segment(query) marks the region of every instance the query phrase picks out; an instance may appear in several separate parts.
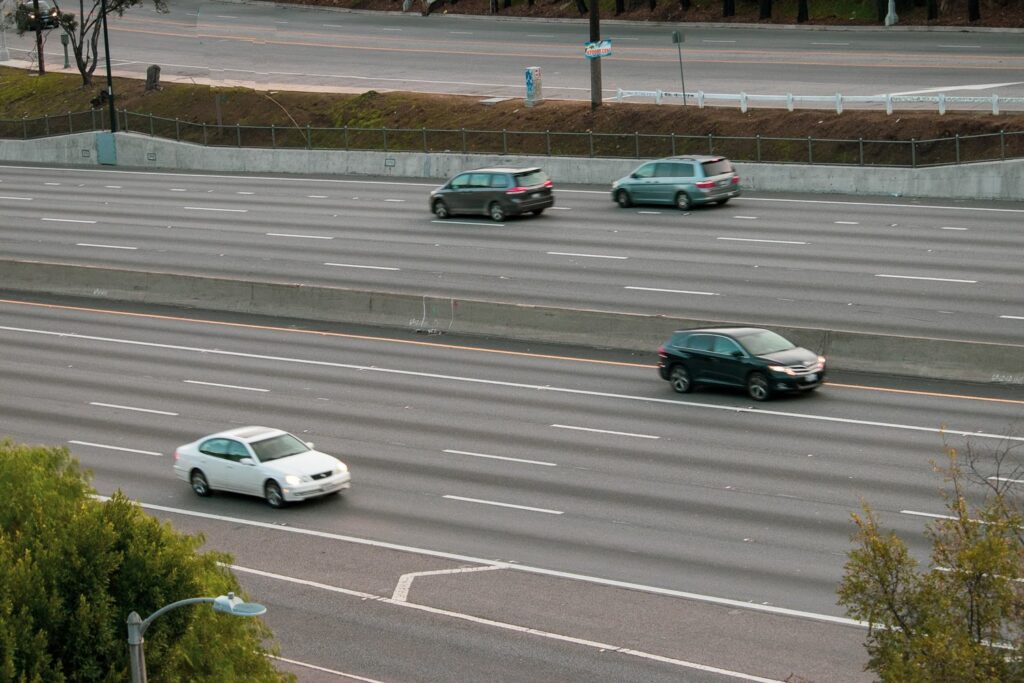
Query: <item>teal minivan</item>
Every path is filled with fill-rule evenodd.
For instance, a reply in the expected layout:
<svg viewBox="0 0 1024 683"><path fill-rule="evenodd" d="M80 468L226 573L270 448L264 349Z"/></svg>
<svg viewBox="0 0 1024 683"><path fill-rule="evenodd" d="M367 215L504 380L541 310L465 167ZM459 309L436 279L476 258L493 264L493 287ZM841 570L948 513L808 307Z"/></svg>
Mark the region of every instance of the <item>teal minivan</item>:
<svg viewBox="0 0 1024 683"><path fill-rule="evenodd" d="M713 203L722 204L741 194L739 177L730 161L722 156L674 156L644 163L629 175L614 182L611 189L612 198L620 207L627 208L634 204L669 204L685 211L697 205Z"/></svg>

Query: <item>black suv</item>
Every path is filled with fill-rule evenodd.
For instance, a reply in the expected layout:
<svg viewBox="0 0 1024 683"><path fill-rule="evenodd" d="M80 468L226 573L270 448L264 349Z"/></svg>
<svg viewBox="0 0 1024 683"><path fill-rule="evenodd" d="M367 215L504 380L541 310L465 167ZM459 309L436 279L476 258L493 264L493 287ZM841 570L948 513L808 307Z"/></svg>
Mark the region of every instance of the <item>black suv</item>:
<svg viewBox="0 0 1024 683"><path fill-rule="evenodd" d="M39 0L38 4L39 14L37 18L33 2L24 2L18 9L18 13L24 16L26 28L32 31L38 28L45 29L58 28L60 21L60 14L57 8L50 6L46 0Z"/></svg>
<svg viewBox="0 0 1024 683"><path fill-rule="evenodd" d="M823 384L826 358L802 347L798 347L777 333L764 329L744 327L678 330L658 351L660 376L671 383L672 388L679 393L688 393L698 384L744 387L751 398L763 402L777 392L801 392L813 390Z"/></svg>
<svg viewBox="0 0 1024 683"><path fill-rule="evenodd" d="M492 220L499 222L510 216L532 213L537 216L554 204L552 182L541 168L487 168L468 171L459 174L440 187L430 193L429 208L438 218L443 219L455 214L473 214L489 216Z"/></svg>

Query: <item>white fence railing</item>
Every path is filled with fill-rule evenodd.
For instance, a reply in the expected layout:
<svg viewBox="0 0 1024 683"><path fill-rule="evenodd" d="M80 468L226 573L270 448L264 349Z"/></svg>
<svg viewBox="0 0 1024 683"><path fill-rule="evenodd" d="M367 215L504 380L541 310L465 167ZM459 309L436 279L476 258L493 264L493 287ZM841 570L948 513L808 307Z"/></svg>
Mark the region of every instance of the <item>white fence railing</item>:
<svg viewBox="0 0 1024 683"><path fill-rule="evenodd" d="M928 103L936 105L939 114L945 114L948 105L971 105L970 110L991 110L991 114L1000 114L1000 106L1006 109L1024 109L1024 97L1001 97L995 94L986 97L970 96L952 96L941 93L936 95L874 95L866 96L837 94L832 96L765 95L743 93L733 94L709 93L701 91L687 93L658 90L624 90L619 88L615 99L620 102L628 98L653 98L658 105L666 98L696 103L702 109L711 102L738 102L741 111L746 112L751 104L760 103L776 104L783 103L789 111L793 111L796 104L813 104L817 109L835 107L836 113L842 113L844 105L884 105L886 112L891 115L898 104L913 104Z"/></svg>

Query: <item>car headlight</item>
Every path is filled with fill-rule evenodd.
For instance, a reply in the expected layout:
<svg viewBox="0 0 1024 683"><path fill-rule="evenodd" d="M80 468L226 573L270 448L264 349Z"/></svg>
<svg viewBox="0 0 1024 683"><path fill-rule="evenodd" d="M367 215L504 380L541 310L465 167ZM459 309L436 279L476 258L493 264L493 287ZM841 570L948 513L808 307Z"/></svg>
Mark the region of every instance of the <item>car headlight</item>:
<svg viewBox="0 0 1024 683"><path fill-rule="evenodd" d="M782 373L791 376L796 375L793 369L789 367L777 365L771 365L767 368L773 372Z"/></svg>
<svg viewBox="0 0 1024 683"><path fill-rule="evenodd" d="M347 466L343 463L338 463L335 467L332 474L339 475L348 471Z"/></svg>
<svg viewBox="0 0 1024 683"><path fill-rule="evenodd" d="M294 475L287 475L283 478L287 484L293 486L297 486L302 483L302 479L298 476Z"/></svg>
<svg viewBox="0 0 1024 683"><path fill-rule="evenodd" d="M817 359L818 363L821 368L825 368L824 367L826 363L826 359L823 355L819 355Z"/></svg>

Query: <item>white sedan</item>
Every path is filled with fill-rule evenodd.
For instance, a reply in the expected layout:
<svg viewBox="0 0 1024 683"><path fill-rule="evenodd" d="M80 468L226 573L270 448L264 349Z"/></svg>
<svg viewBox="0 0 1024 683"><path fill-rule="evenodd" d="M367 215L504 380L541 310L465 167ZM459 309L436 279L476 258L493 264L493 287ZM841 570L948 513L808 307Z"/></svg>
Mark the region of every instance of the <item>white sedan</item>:
<svg viewBox="0 0 1024 683"><path fill-rule="evenodd" d="M351 476L346 465L332 456L314 450L312 445L283 430L257 426L247 426L216 433L177 448L174 455L174 470L179 479L189 482L197 496L209 496L215 489L263 497L271 507L279 508L291 502L340 492L350 487Z"/></svg>

